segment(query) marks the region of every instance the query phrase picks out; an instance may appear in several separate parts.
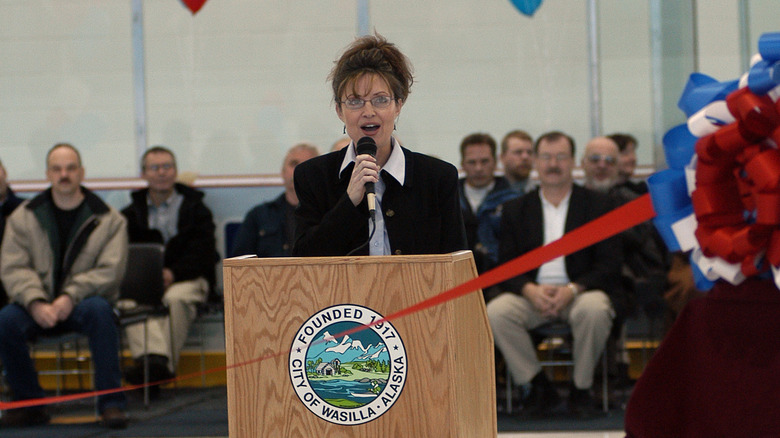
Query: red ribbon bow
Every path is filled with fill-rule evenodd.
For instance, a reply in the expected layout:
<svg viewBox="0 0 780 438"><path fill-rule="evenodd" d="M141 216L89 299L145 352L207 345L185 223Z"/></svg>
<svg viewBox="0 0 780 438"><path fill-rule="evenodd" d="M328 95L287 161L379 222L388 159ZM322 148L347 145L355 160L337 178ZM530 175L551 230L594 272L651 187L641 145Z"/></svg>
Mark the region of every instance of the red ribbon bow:
<svg viewBox="0 0 780 438"><path fill-rule="evenodd" d="M770 265L760 263L764 251L769 264L776 266L780 265L780 151L776 148L780 141L780 104L774 102L767 96L757 96L746 87L733 92L726 97L726 105L736 121L707 136L700 138L695 145L697 154L696 189L692 194L692 202L698 225L695 233L704 254L709 257L717 256L731 263L739 263L744 276L752 276L768 270Z"/></svg>

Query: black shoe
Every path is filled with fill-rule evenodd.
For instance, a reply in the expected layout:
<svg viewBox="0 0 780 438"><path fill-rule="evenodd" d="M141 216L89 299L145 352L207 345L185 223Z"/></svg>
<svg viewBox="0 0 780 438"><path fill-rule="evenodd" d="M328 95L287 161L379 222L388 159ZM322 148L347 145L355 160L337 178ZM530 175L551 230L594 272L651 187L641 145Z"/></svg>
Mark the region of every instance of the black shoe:
<svg viewBox="0 0 780 438"><path fill-rule="evenodd" d="M124 370L124 378L129 384L134 385L138 385L144 382L144 371L143 366L134 365Z"/></svg>
<svg viewBox="0 0 780 438"><path fill-rule="evenodd" d="M531 390L529 395L523 402L523 407L522 414L532 417L540 417L549 416L553 410L560 402L560 397L557 391L553 385L547 378L543 371L534 377L531 383Z"/></svg>
<svg viewBox="0 0 780 438"><path fill-rule="evenodd" d="M102 421L103 425L109 428L114 429L125 429L127 426L127 418L124 412L120 409L116 407L110 407L105 409L101 416Z"/></svg>
<svg viewBox="0 0 780 438"><path fill-rule="evenodd" d="M4 411L0 420L0 426L5 427L23 427L46 424L50 422L50 417L44 408L40 407L30 407L28 408L21 408L8 410Z"/></svg>
<svg viewBox="0 0 780 438"><path fill-rule="evenodd" d="M149 377L149 382L155 382L174 378L175 374L171 373L168 368L168 358L164 356L153 354L148 355ZM127 369L124 376L126 381L131 384L136 385L144 383L144 357L135 358L135 365Z"/></svg>
<svg viewBox="0 0 780 438"><path fill-rule="evenodd" d="M150 382L157 382L171 379L175 377L175 374L171 373L166 365L156 364L150 364L149 371L149 376Z"/></svg>
<svg viewBox="0 0 780 438"><path fill-rule="evenodd" d="M572 384L570 387L569 402L569 411L572 416L579 419L590 419L595 418L601 415L601 413L597 408L595 400L591 395L590 389L578 389Z"/></svg>

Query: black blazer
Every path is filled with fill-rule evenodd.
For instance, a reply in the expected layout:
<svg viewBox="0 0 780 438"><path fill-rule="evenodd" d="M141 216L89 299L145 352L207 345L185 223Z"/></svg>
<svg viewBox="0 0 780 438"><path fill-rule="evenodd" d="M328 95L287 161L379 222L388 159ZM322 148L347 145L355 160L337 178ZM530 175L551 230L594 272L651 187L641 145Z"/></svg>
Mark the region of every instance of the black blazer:
<svg viewBox="0 0 780 438"><path fill-rule="evenodd" d="M622 259L621 245L615 236L564 257L567 274L571 281L584 286L586 290L601 289L609 295L617 314L625 312L625 298L619 282ZM504 263L543 245L544 233L542 206L538 188L521 197L504 204L499 243L499 262ZM564 231L566 233L597 218L612 209L613 205L610 199L605 195L574 184L572 190ZM521 295L524 284L535 281L538 271L538 267L504 282L504 289Z"/></svg>
<svg viewBox="0 0 780 438"><path fill-rule="evenodd" d="M467 249L465 230L459 204L457 188L458 170L450 163L402 148L405 158L405 181L403 186L387 173L381 174L386 186L381 205L391 247L392 254L441 254ZM369 236L369 216L365 199L357 206L353 205L346 193L354 162L339 175L339 169L346 153L344 149L304 161L295 168L294 183L299 202L296 212L296 236L293 252L293 256L330 256L345 255L366 242ZM357 254L368 255L368 246Z"/></svg>

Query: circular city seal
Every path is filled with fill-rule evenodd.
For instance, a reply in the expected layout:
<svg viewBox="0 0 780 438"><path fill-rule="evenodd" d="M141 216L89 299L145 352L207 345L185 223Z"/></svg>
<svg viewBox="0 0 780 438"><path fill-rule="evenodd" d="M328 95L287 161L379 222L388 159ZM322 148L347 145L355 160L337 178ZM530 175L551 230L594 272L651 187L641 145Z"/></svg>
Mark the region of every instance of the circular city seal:
<svg viewBox="0 0 780 438"><path fill-rule="evenodd" d="M293 339L289 360L289 372L292 386L302 402L312 413L329 422L342 425L358 425L377 419L391 408L398 399L406 382L407 370L407 360L404 344L396 329L387 321L368 327L374 322L383 319L382 315L369 308L351 304L344 304L325 308L309 318L300 328Z"/></svg>

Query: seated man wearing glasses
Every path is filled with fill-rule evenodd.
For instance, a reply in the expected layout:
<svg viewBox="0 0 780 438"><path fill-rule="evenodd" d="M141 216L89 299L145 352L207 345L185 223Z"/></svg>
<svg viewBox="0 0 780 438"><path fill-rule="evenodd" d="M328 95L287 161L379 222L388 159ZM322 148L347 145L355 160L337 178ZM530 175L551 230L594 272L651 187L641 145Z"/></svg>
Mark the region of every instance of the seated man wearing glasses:
<svg viewBox="0 0 780 438"><path fill-rule="evenodd" d="M541 368L530 332L536 328L553 321L564 321L572 328L574 369L569 394L569 410L577 417L586 418L597 414L591 392L595 367L608 339L615 316L621 312L622 306L617 280L621 258L621 248L616 239L610 238L569 255L548 261L538 268L514 277L502 284L504 292L487 304L487 311L496 346L501 350L514 382L519 385L531 384L530 395L523 400L523 413L529 415L544 415L555 411L559 401L557 390ZM539 187L520 198L504 203L500 229L499 262L503 263L557 240L570 231L595 219L609 210L611 204L605 195L573 183L574 155L574 141L568 135L557 131L541 135L534 146L534 164L539 176Z"/></svg>
<svg viewBox="0 0 780 438"><path fill-rule="evenodd" d="M585 187L593 190L605 192L609 191L618 181L618 164L619 149L617 143L608 137L595 137L588 142L585 148L585 152L582 158L581 164L585 177Z"/></svg>
<svg viewBox="0 0 780 438"><path fill-rule="evenodd" d="M597 191L607 193L615 206L622 205L637 198L641 194L620 181L626 182L620 176L621 159L619 145L613 137L595 137L587 144L581 164L584 172L585 187ZM665 277L668 263L667 251L654 226L649 221L630 229L620 234L624 250L624 264L623 275L635 282L649 279L654 276L653 285L663 284L665 280L659 279ZM623 285L630 286L630 282Z"/></svg>
<svg viewBox="0 0 780 438"><path fill-rule="evenodd" d="M623 251L623 262L621 268L621 281L630 303L629 315L640 310L638 304L645 306L657 306L666 287L666 275L670 261L666 248L652 223L648 221L623 232L619 236ZM621 160L621 151L617 142L613 137L596 137L588 142L581 164L584 172L585 187L608 194L615 206L622 205L640 196L633 186L624 185L626 180L620 176ZM617 357L617 365L620 383L628 382L628 357Z"/></svg>
<svg viewBox="0 0 780 438"><path fill-rule="evenodd" d="M165 380L174 376L176 362L187 337L189 327L197 315L197 304L205 301L215 282L215 265L218 259L216 251L215 228L211 212L203 201L204 193L176 181L177 169L175 157L172 151L162 146L156 146L147 150L141 159L141 175L148 183L148 188L132 192L132 202L122 212L127 218L130 243L145 242L163 243L165 247L163 278L165 290L162 300L169 308L171 323L167 317L154 319L148 323L148 361L151 381ZM126 372L126 380L133 384L143 383L144 324L137 324L128 327L126 331L131 352L137 364Z"/></svg>

